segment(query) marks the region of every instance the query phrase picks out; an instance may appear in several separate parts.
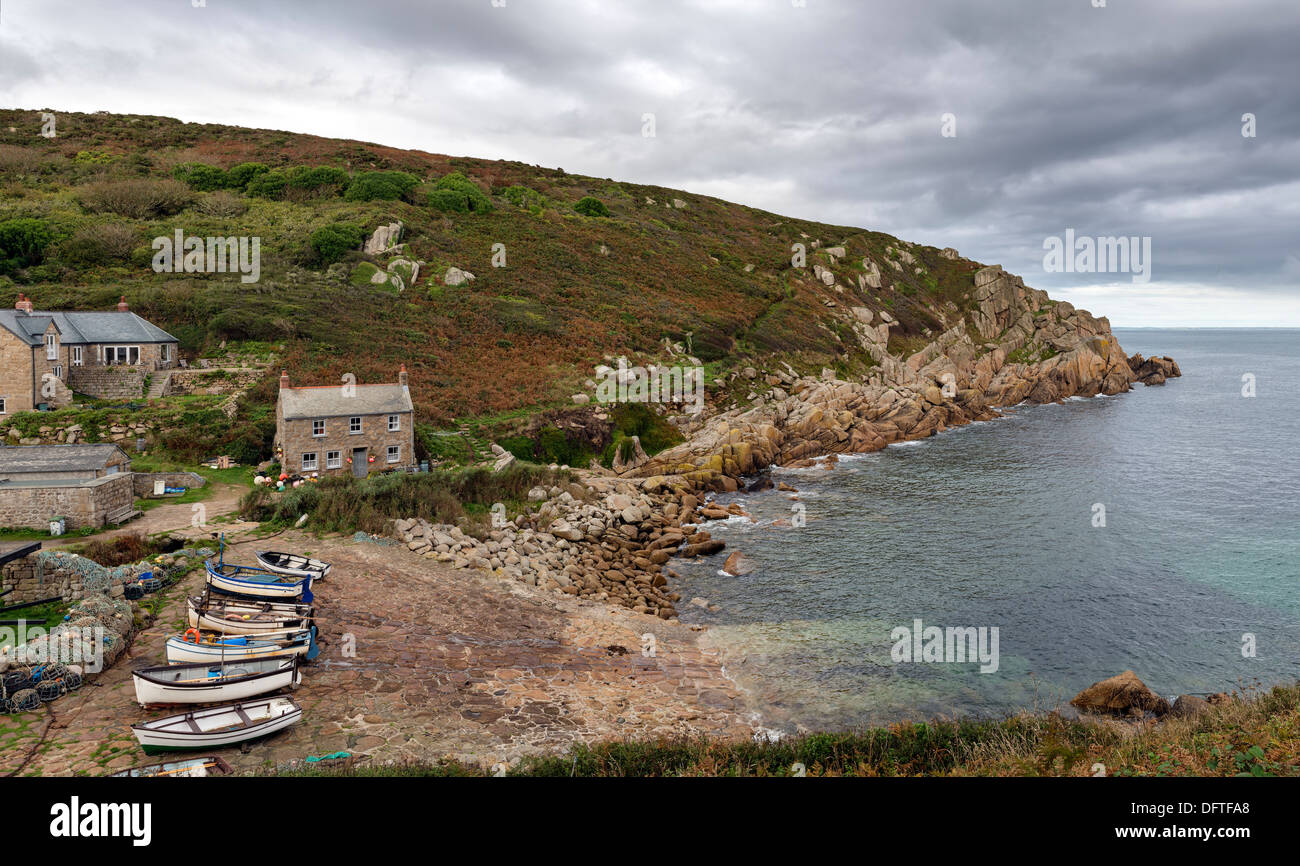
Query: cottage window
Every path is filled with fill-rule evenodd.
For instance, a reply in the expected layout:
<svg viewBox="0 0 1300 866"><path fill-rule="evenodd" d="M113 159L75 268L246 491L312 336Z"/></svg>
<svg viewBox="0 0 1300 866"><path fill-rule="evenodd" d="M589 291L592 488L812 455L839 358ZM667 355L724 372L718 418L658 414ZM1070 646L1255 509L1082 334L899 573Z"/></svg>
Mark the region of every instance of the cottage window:
<svg viewBox="0 0 1300 866"><path fill-rule="evenodd" d="M0 398L0 414L7 414L6 403L6 398Z"/></svg>
<svg viewBox="0 0 1300 866"><path fill-rule="evenodd" d="M350 434L358 434L362 433L362 418L358 416L356 417L351 417L349 421L349 430Z"/></svg>
<svg viewBox="0 0 1300 866"><path fill-rule="evenodd" d="M302 455L301 467L302 471L312 471L318 468L316 452L309 452Z"/></svg>
<svg viewBox="0 0 1300 866"><path fill-rule="evenodd" d="M55 365L52 369L53 376L58 379L62 379L63 375L63 370L61 365Z"/></svg>
<svg viewBox="0 0 1300 866"><path fill-rule="evenodd" d="M79 346L75 346L70 349L71 355L71 362L72 366L83 366L83 347Z"/></svg>
<svg viewBox="0 0 1300 866"><path fill-rule="evenodd" d="M140 361L140 350L138 346L104 346L105 365L138 365Z"/></svg>
<svg viewBox="0 0 1300 866"><path fill-rule="evenodd" d="M387 462L391 464L394 463L398 463L400 459L400 446L392 445L394 446L388 446L387 451Z"/></svg>
<svg viewBox="0 0 1300 866"><path fill-rule="evenodd" d="M312 435L315 437L322 437L326 435L325 422L323 419L317 419L312 421Z"/></svg>
<svg viewBox="0 0 1300 866"><path fill-rule="evenodd" d="M170 362L170 346L166 344L162 344L160 351L160 360L162 363L166 363Z"/></svg>
<svg viewBox="0 0 1300 866"><path fill-rule="evenodd" d="M58 360L58 344L57 335L52 334L45 335L46 356L47 360Z"/></svg>
<svg viewBox="0 0 1300 866"><path fill-rule="evenodd" d="M338 469L342 467L341 451L328 451L326 461L326 469Z"/></svg>
<svg viewBox="0 0 1300 866"><path fill-rule="evenodd" d="M388 415L388 432L396 432L400 431L400 415Z"/></svg>

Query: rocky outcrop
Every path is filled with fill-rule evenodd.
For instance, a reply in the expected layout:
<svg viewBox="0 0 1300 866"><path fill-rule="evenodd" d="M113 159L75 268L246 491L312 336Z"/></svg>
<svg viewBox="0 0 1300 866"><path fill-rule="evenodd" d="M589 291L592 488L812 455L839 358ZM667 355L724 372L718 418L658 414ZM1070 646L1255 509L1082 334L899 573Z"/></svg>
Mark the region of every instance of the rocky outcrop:
<svg viewBox="0 0 1300 866"><path fill-rule="evenodd" d="M1181 377L1181 371L1176 362L1171 358L1160 356L1144 359L1141 354L1135 354L1128 359L1129 366L1135 376L1136 380L1146 385L1163 385L1168 378Z"/></svg>
<svg viewBox="0 0 1300 866"><path fill-rule="evenodd" d="M1176 363L1164 358L1144 360L1135 368L1111 333L1109 322L1024 285L1021 278L992 265L974 272L969 310L948 320L949 327L918 352L906 356L890 354L890 330L900 325L887 311L879 311L880 324L869 308L847 308L844 321L876 364L866 381L842 381L829 369L819 378L790 376L785 370L748 377L767 382L773 389L752 405L693 421L688 440L625 472L633 476L680 475L701 490L732 491L738 488L737 479L774 465L801 465L819 455L876 451L894 442L924 438L955 426L998 416L998 408L1023 402L1048 403L1074 396L1112 395L1128 391L1136 379L1178 375ZM891 261L914 261L907 250L890 248Z"/></svg>
<svg viewBox="0 0 1300 866"><path fill-rule="evenodd" d="M700 504L683 478L654 478L636 482L592 475L580 483L529 490L527 511L512 520L499 522L482 540L452 526L438 525L416 518L394 521L391 532L415 554L449 563L458 568L478 568L549 591L619 605L666 620L675 618L680 595L670 590L665 565L674 556L696 557L717 554L726 544L698 528L696 512Z"/></svg>
<svg viewBox="0 0 1300 866"><path fill-rule="evenodd" d="M379 226L366 240L363 247L363 251L368 254L375 255L383 253L393 248L399 241L404 227L400 221L385 225Z"/></svg>
<svg viewBox="0 0 1300 866"><path fill-rule="evenodd" d="M1120 674L1093 684L1076 695L1070 702L1074 707L1087 712L1121 714L1138 714L1149 712L1163 716L1171 710L1168 701L1152 692L1131 669Z"/></svg>

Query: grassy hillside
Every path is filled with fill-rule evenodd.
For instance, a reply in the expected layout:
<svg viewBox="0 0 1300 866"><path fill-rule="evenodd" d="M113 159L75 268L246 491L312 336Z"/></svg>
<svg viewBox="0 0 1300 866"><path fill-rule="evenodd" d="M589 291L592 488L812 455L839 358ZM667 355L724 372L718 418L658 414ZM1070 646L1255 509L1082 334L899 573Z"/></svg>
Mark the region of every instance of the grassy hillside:
<svg viewBox="0 0 1300 866"><path fill-rule="evenodd" d="M364 381L392 380L398 363L407 362L418 413L436 427L451 427L456 419L513 417L570 405L569 399L607 356L655 357L665 338L682 343L715 374L778 355L803 373L827 366L860 373L872 363L847 330L851 306L889 312L903 324L894 335L897 352L916 349L968 304L975 263L944 258L935 247L910 247L916 262L895 269L898 241L886 234L789 218L687 192L568 174L559 168L448 156L275 131L193 124L162 117L57 113L57 138L42 138L40 111L0 110L0 304L11 306L21 290L43 308L108 309L125 293L133 309L179 336L183 353L200 354L224 340L280 345L297 381L335 382L347 371ZM241 284L238 274L153 273L150 240L182 229L188 235L261 237L261 278L256 284ZM401 290L366 280L391 257L367 257L346 242L395 219L405 224L406 256L427 262L417 282ZM858 289L866 254L880 264L883 289ZM404 172L396 199L363 200L395 177L370 172ZM845 289L828 288L813 276L813 265L832 267ZM454 265L477 276L458 288L444 285L443 274ZM807 245L807 268L793 269L791 246ZM274 396L270 380L252 398L266 406ZM504 244L507 267L491 266L495 244ZM837 263L824 250L844 245L848 254ZM457 172L469 180L468 186L440 179ZM332 239L312 235L333 226ZM578 204L591 196L605 207Z"/></svg>

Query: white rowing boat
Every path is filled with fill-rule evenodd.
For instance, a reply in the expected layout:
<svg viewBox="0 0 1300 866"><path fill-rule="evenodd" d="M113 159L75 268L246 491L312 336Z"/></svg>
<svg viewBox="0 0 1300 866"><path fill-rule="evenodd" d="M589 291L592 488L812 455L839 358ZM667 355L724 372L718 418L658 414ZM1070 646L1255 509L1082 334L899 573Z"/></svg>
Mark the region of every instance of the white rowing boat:
<svg viewBox="0 0 1300 866"><path fill-rule="evenodd" d="M170 762L165 762L124 770L111 774L112 777L200 777L228 775L232 773L231 767L217 755Z"/></svg>
<svg viewBox="0 0 1300 866"><path fill-rule="evenodd" d="M292 553L273 551L256 551L255 556L263 568L272 572L296 576L300 578L310 577L316 580L323 580L332 571L332 564L327 562Z"/></svg>
<svg viewBox="0 0 1300 866"><path fill-rule="evenodd" d="M184 664L141 668L132 672L137 702L143 706L176 703L209 703L241 700L285 688L296 688L301 681L297 656L285 658L254 659L229 663Z"/></svg>
<svg viewBox="0 0 1300 866"><path fill-rule="evenodd" d="M302 718L302 709L291 697L274 697L265 699L191 711L130 726L133 733L147 754L181 750L209 750L263 737L293 725Z"/></svg>
<svg viewBox="0 0 1300 866"><path fill-rule="evenodd" d="M214 590L242 598L263 599L312 602L313 597L310 587L313 577L271 572L259 569L209 560L205 563L208 585Z"/></svg>
<svg viewBox="0 0 1300 866"><path fill-rule="evenodd" d="M311 606L291 603L279 603L268 601L253 602L206 594L188 599L188 623L190 627L230 634L246 634L279 630L309 628L313 623L314 610Z"/></svg>
<svg viewBox="0 0 1300 866"><path fill-rule="evenodd" d="M202 632L196 627L168 638L165 645L168 664L230 662L261 658L279 658L291 656L302 656L309 660L319 653L314 641L314 629L290 629L234 635L217 632Z"/></svg>

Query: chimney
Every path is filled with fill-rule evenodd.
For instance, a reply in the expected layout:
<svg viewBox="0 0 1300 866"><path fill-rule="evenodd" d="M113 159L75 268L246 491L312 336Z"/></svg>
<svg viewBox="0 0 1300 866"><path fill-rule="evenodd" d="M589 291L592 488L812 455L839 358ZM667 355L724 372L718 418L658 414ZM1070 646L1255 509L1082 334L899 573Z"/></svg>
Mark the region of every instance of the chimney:
<svg viewBox="0 0 1300 866"><path fill-rule="evenodd" d="M29 314L33 312L33 304L23 293L19 293L18 299L15 305L15 309Z"/></svg>
<svg viewBox="0 0 1300 866"><path fill-rule="evenodd" d="M290 388L290 381L286 370L282 370L282 373L280 379L280 389L284 390Z"/></svg>
<svg viewBox="0 0 1300 866"><path fill-rule="evenodd" d="M400 386L408 386L408 375L405 363L403 363L400 368L398 382Z"/></svg>
<svg viewBox="0 0 1300 866"><path fill-rule="evenodd" d="M119 302L117 306L117 311L122 312L128 312L129 308L124 295L122 295Z"/></svg>

